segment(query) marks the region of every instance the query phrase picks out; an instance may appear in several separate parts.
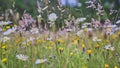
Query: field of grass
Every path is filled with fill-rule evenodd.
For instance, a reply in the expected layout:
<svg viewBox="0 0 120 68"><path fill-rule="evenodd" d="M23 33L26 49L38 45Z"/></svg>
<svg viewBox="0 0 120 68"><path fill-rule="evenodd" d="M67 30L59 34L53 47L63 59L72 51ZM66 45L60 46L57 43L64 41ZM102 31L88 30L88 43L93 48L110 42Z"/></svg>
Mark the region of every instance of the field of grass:
<svg viewBox="0 0 120 68"><path fill-rule="evenodd" d="M93 31L92 35L90 37L89 31L88 33L85 29L84 31L85 32L78 36L75 35L75 33L70 33L72 32L67 33L67 35L62 34L64 35L59 36L55 34L52 37L52 39L50 39L49 35L44 33L45 34L31 34L30 37L28 37L24 34L21 35L23 36L19 36L19 34L18 34L4 38L3 37L3 41L0 42L0 66L1 66L0 68L119 68L120 66L120 32L116 33L112 35L106 35L106 38L101 32L97 30ZM18 56L19 54L19 58Z"/></svg>

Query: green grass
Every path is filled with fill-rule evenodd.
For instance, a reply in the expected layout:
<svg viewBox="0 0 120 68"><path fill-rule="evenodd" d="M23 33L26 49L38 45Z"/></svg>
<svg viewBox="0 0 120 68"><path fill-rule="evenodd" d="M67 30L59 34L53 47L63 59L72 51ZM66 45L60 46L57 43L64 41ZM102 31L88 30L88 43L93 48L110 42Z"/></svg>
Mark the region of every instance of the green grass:
<svg viewBox="0 0 120 68"><path fill-rule="evenodd" d="M4 43L1 43L0 54L0 59L7 58L7 61L3 63L0 60L0 66L3 68L105 68L105 64L108 64L109 66L109 68L114 68L115 64L118 68L120 67L119 61L118 60L120 56L120 51L119 53L120 48L120 46L119 48L120 42L117 40L120 40L119 36L116 34L117 38L116 36L114 40L110 35L109 38L105 39L104 38L101 34L102 33L98 32L97 37L101 38L103 40L100 42L93 42L91 37L90 39L87 34L86 32L84 35L85 36L80 36L78 37L79 43L75 45L74 43L73 45L73 39L74 41L76 36L73 34L69 33L69 35L66 39L64 36L58 37L65 42L59 43L58 42L58 41L54 39L50 41L44 40L44 35L39 34L42 36L39 39L40 42L37 42L37 40L33 40L34 44L30 44L30 42L25 44L22 44L22 42L24 42L26 38L24 35L21 41L18 41L22 38L18 36L17 35L10 40L6 42L5 43L6 48L2 48L3 44ZM16 55L19 54L23 54L28 56L29 57L27 61L22 61L18 59L17 59ZM109 50L105 50L104 47L106 45L110 43L111 40L115 49L114 51ZM48 59L48 62L40 64L35 64L35 60L38 59L44 59L44 58ZM87 50L90 48L92 52L90 57L87 52ZM82 44L85 44L85 51L83 51ZM96 44L100 45L98 49L95 49ZM62 52L61 50L60 52L60 48L63 48ZM3 53L7 51L7 53L3 54ZM55 56L51 58L50 56ZM95 31L94 33L96 33ZM47 38L46 36L45 38Z"/></svg>

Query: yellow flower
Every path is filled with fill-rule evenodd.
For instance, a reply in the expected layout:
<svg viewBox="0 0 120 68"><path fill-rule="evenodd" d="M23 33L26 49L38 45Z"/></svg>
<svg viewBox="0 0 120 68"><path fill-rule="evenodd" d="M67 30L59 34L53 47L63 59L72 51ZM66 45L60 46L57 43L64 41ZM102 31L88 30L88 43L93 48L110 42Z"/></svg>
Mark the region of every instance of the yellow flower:
<svg viewBox="0 0 120 68"><path fill-rule="evenodd" d="M61 39L56 40L59 42L57 43L61 43L65 42Z"/></svg>
<svg viewBox="0 0 120 68"><path fill-rule="evenodd" d="M2 49L5 49L7 47L4 45L3 44Z"/></svg>
<svg viewBox="0 0 120 68"><path fill-rule="evenodd" d="M88 49L90 50L87 51L89 55L92 53L92 50Z"/></svg>
<svg viewBox="0 0 120 68"><path fill-rule="evenodd" d="M42 42L42 40L38 39L37 42L38 44Z"/></svg>
<svg viewBox="0 0 120 68"><path fill-rule="evenodd" d="M51 45L55 45L54 41L49 41L50 46Z"/></svg>
<svg viewBox="0 0 120 68"><path fill-rule="evenodd" d="M60 47L59 48L60 52L63 52L64 50L64 48Z"/></svg>
<svg viewBox="0 0 120 68"><path fill-rule="evenodd" d="M74 40L73 43L75 45L77 45L78 44L78 40Z"/></svg>
<svg viewBox="0 0 120 68"><path fill-rule="evenodd" d="M109 68L109 65L107 64L105 64L105 68Z"/></svg>
<svg viewBox="0 0 120 68"><path fill-rule="evenodd" d="M96 44L95 48L98 48L99 46L100 45Z"/></svg>
<svg viewBox="0 0 120 68"><path fill-rule="evenodd" d="M84 28L84 31L87 31L87 28Z"/></svg>
<svg viewBox="0 0 120 68"><path fill-rule="evenodd" d="M9 27L11 26L6 26L7 29L11 28Z"/></svg>
<svg viewBox="0 0 120 68"><path fill-rule="evenodd" d="M28 46L32 45L32 41L29 41L26 46Z"/></svg>
<svg viewBox="0 0 120 68"><path fill-rule="evenodd" d="M85 46L85 44L82 44L82 48L86 47Z"/></svg>
<svg viewBox="0 0 120 68"><path fill-rule="evenodd" d="M119 68L116 66L114 66L114 68Z"/></svg>
<svg viewBox="0 0 120 68"><path fill-rule="evenodd" d="M7 58L3 58L2 61L4 64L7 60Z"/></svg>

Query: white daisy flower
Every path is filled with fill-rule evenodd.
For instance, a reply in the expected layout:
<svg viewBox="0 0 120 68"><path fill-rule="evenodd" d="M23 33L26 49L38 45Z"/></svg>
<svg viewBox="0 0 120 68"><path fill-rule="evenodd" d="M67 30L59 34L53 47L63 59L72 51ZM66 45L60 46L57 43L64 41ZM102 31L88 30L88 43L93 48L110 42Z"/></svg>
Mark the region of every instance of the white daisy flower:
<svg viewBox="0 0 120 68"><path fill-rule="evenodd" d="M11 29L6 30L8 31L3 32L3 35L7 35L11 34Z"/></svg>
<svg viewBox="0 0 120 68"><path fill-rule="evenodd" d="M50 38L45 39L49 41L50 40L52 40L51 36Z"/></svg>
<svg viewBox="0 0 120 68"><path fill-rule="evenodd" d="M79 36L85 31L81 30L76 33L77 35L78 36Z"/></svg>
<svg viewBox="0 0 120 68"><path fill-rule="evenodd" d="M90 28L87 28L87 31L92 31L94 29Z"/></svg>
<svg viewBox="0 0 120 68"><path fill-rule="evenodd" d="M107 50L109 50L114 51L115 49L110 43L108 46L107 44L104 48Z"/></svg>
<svg viewBox="0 0 120 68"><path fill-rule="evenodd" d="M113 51L116 49L113 47L111 47L110 50Z"/></svg>
<svg viewBox="0 0 120 68"><path fill-rule="evenodd" d="M43 16L39 15L36 17L40 18Z"/></svg>
<svg viewBox="0 0 120 68"><path fill-rule="evenodd" d="M17 28L13 27L12 28L7 30L8 31L3 32L3 35L8 35L16 31Z"/></svg>
<svg viewBox="0 0 120 68"><path fill-rule="evenodd" d="M6 21L0 21L0 25L8 25L12 23L14 23L10 21L4 22Z"/></svg>
<svg viewBox="0 0 120 68"><path fill-rule="evenodd" d="M75 30L72 29L66 29L67 32L71 32Z"/></svg>
<svg viewBox="0 0 120 68"><path fill-rule="evenodd" d="M33 34L38 34L39 33L39 29L37 28L33 28L29 31Z"/></svg>
<svg viewBox="0 0 120 68"><path fill-rule="evenodd" d="M80 28L84 29L82 28L87 28L87 26L86 25L82 25L83 26Z"/></svg>
<svg viewBox="0 0 120 68"><path fill-rule="evenodd" d="M57 21L55 20L59 17L54 13L51 13L48 17L49 20L52 21Z"/></svg>
<svg viewBox="0 0 120 68"><path fill-rule="evenodd" d="M109 25L106 27L113 28L117 27L117 25Z"/></svg>
<svg viewBox="0 0 120 68"><path fill-rule="evenodd" d="M77 17L76 22L83 22L87 19L85 18L78 18Z"/></svg>
<svg viewBox="0 0 120 68"><path fill-rule="evenodd" d="M102 40L97 38L98 37L93 37L94 38L91 40L96 41L98 42Z"/></svg>
<svg viewBox="0 0 120 68"><path fill-rule="evenodd" d="M110 45L106 45L104 48L107 50L112 46Z"/></svg>
<svg viewBox="0 0 120 68"><path fill-rule="evenodd" d="M35 64L39 64L44 63L48 61L47 59L37 59L35 62Z"/></svg>
<svg viewBox="0 0 120 68"><path fill-rule="evenodd" d="M28 56L27 55L19 54L15 56L17 57L17 58L23 61L27 61L28 60Z"/></svg>

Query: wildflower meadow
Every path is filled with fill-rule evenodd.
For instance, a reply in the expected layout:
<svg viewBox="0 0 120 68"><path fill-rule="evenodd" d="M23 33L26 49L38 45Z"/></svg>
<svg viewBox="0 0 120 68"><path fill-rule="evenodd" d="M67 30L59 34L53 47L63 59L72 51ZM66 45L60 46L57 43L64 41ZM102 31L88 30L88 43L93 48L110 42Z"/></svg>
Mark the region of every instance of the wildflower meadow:
<svg viewBox="0 0 120 68"><path fill-rule="evenodd" d="M0 68L120 68L120 0L0 0Z"/></svg>

